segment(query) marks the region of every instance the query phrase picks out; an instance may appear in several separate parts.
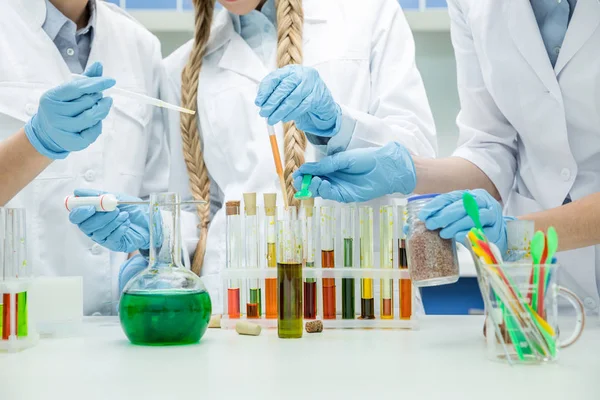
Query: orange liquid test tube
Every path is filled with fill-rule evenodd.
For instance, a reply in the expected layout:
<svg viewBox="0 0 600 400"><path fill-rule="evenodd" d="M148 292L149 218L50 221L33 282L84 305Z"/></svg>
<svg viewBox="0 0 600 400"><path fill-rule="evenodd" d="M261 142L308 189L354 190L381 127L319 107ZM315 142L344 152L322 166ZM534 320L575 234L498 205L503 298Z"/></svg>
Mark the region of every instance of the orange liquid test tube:
<svg viewBox="0 0 600 400"><path fill-rule="evenodd" d="M276 245L276 218L277 214L276 199L277 195L274 193L264 193L265 219L265 232L267 267L270 268L277 268ZM265 281L265 313L267 319L277 319L278 306L277 303L277 278L266 278Z"/></svg>

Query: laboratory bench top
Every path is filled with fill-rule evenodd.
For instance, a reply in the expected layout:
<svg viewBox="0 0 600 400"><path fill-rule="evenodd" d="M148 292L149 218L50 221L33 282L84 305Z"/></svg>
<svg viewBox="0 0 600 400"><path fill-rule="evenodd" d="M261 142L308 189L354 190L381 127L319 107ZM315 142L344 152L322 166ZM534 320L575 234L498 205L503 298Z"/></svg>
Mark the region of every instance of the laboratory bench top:
<svg viewBox="0 0 600 400"><path fill-rule="evenodd" d="M203 399L440 399L448 400L541 399L600 400L600 324L597 319L590 321L580 341L560 354L559 363L540 366L511 366L487 360L482 332L483 316L429 316L422 318L419 331L385 330L328 330L319 334L305 334L302 339L278 339L276 330L264 330L259 337L241 336L232 330L209 329L199 344L175 347L145 347L131 345L122 332L117 317L94 317L85 319L81 334L69 338L41 340L36 347L15 354L0 354L0 400L57 399L142 399L146 400Z"/></svg>

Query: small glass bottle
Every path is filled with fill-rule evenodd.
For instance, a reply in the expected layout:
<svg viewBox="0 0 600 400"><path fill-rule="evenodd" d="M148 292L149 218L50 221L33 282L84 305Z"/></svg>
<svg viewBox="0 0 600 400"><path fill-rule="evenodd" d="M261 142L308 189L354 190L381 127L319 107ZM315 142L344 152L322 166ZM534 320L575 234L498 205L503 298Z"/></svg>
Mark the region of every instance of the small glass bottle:
<svg viewBox="0 0 600 400"><path fill-rule="evenodd" d="M355 226L356 213L354 206L344 206L341 210L341 225L343 241L344 261L343 268L352 268L355 266L354 259L354 241L356 233ZM342 278L342 319L355 319L355 278Z"/></svg>
<svg viewBox="0 0 600 400"><path fill-rule="evenodd" d="M178 194L172 193L150 195L150 258L148 267L133 278L126 286L120 301L120 310L119 315L122 328L132 343L143 345L165 345L188 344L198 342L207 329L212 310L210 297L199 277L182 265L180 226L180 199Z"/></svg>
<svg viewBox="0 0 600 400"><path fill-rule="evenodd" d="M393 269L393 227L394 223L393 206L382 206L380 209L380 218L379 222L380 232L380 269ZM394 315L393 295L394 287L392 279L380 279L380 311L381 319L393 319Z"/></svg>
<svg viewBox="0 0 600 400"><path fill-rule="evenodd" d="M297 208L291 205L286 211L284 219L277 222L277 266L278 276L277 280L278 290L278 337L283 338L302 338L303 325L302 259L303 255L302 246L302 232L301 223L297 218Z"/></svg>
<svg viewBox="0 0 600 400"><path fill-rule="evenodd" d="M434 286L455 283L459 278L459 268L456 247L454 239L442 239L439 235L439 230L430 230L426 228L425 223L418 218L419 211L438 194L430 194L428 195L415 196L408 199L408 228L407 251L410 275L413 283L416 287Z"/></svg>
<svg viewBox="0 0 600 400"><path fill-rule="evenodd" d="M335 268L335 207L321 207L320 211L321 229L321 234L320 238L321 244L321 264L322 268ZM334 278L322 278L323 304L323 319L336 319L336 283Z"/></svg>
<svg viewBox="0 0 600 400"><path fill-rule="evenodd" d="M256 193L243 193L244 200L245 220L244 228L245 232L245 265L246 269L259 269L259 233L257 212L256 199ZM248 279L248 290L246 302L246 316L250 319L256 319L262 317L262 299L261 280L256 278Z"/></svg>
<svg viewBox="0 0 600 400"><path fill-rule="evenodd" d="M412 317L412 307L413 291L411 279L409 278L401 278L399 281L399 306L400 318L403 320L410 320ZM400 270L408 271L408 265L406 249L406 243L404 231L405 215L406 207L402 205L398 206L397 215L398 247L398 266Z"/></svg>
<svg viewBox="0 0 600 400"><path fill-rule="evenodd" d="M373 268L373 208L369 206L360 206L359 211L360 243L360 268ZM375 319L373 285L373 278L361 278L361 319Z"/></svg>
<svg viewBox="0 0 600 400"><path fill-rule="evenodd" d="M238 270L242 268L243 247L242 242L242 230L240 210L240 201L227 201L226 206L226 268L232 270ZM231 319L238 319L241 315L241 279L229 279L227 291L228 317Z"/></svg>
<svg viewBox="0 0 600 400"><path fill-rule="evenodd" d="M266 258L267 268L277 268L276 246L276 229L277 209L276 205L277 197L276 193L266 193L263 195L264 199L265 218L264 220L265 228ZM266 319L277 319L277 278L265 278L265 287Z"/></svg>
<svg viewBox="0 0 600 400"><path fill-rule="evenodd" d="M316 238L316 231L314 197L306 200L302 200L303 216L303 237L304 263L307 268L315 268ZM304 319L315 319L317 312L317 283L315 278L305 278L304 283Z"/></svg>

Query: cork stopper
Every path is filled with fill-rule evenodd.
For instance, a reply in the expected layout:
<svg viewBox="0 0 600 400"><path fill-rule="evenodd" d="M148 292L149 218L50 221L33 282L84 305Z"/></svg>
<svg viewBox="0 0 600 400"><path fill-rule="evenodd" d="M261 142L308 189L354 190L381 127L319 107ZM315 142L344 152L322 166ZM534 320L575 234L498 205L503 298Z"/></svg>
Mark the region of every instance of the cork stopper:
<svg viewBox="0 0 600 400"><path fill-rule="evenodd" d="M226 215L239 215L240 213L240 201L230 201L226 202Z"/></svg>
<svg viewBox="0 0 600 400"><path fill-rule="evenodd" d="M248 216L252 216L256 215L256 197L257 199L256 193L244 193L243 196L244 200L244 204L245 214Z"/></svg>
<svg viewBox="0 0 600 400"><path fill-rule="evenodd" d="M276 216L276 206L277 194L275 193L265 193L264 196L264 200L265 212L266 216Z"/></svg>
<svg viewBox="0 0 600 400"><path fill-rule="evenodd" d="M313 216L314 208L314 198L312 198L308 199L302 200L302 207L305 209L306 217L311 217Z"/></svg>
<svg viewBox="0 0 600 400"><path fill-rule="evenodd" d="M314 320L316 321L311 321L306 323L305 325L305 329L307 333L319 333L323 331L323 326L322 321L318 320Z"/></svg>

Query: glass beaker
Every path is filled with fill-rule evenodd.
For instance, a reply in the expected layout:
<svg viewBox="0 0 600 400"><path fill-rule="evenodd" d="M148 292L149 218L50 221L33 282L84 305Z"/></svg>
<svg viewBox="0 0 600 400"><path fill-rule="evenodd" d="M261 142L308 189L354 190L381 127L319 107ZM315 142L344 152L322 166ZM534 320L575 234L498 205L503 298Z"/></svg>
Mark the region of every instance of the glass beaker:
<svg viewBox="0 0 600 400"><path fill-rule="evenodd" d="M433 286L455 283L459 278L459 268L456 247L454 239L442 239L439 235L439 230L434 231L427 229L424 222L418 218L419 211L429 202L438 195L433 193L428 195L415 196L408 199L408 221L407 250L409 271L413 284L418 287Z"/></svg>
<svg viewBox="0 0 600 400"><path fill-rule="evenodd" d="M15 351L30 347L36 344L39 337L36 332L31 320L31 314L29 307L28 293L32 285L31 267L27 260L26 229L26 210L21 208L0 208L0 350Z"/></svg>
<svg viewBox="0 0 600 400"><path fill-rule="evenodd" d="M278 221L277 226L278 231L277 240L277 258L278 312L278 337L283 338L302 338L303 322L303 304L302 299L303 295L302 282L302 258L303 254L302 245L303 238L302 233L301 221L297 219L297 209L291 205L286 211L285 219Z"/></svg>
<svg viewBox="0 0 600 400"><path fill-rule="evenodd" d="M479 268L481 277L482 293L486 298L486 310L488 317L486 321L486 338L488 357L492 360L523 364L533 364L549 362L558 359L558 349L568 347L579 339L585 322L585 314L582 302L575 294L557 284L559 264L535 265L521 264L485 265L479 262ZM576 310L575 321L576 327L567 339L559 341L558 312L558 296L567 300Z"/></svg>
<svg viewBox="0 0 600 400"><path fill-rule="evenodd" d="M120 301L120 319L123 330L132 343L143 345L174 345L195 343L199 341L207 329L212 310L210 297L199 277L182 265L180 227L180 197L176 192L150 195L149 223L150 227L150 258L148 267L133 278L126 286Z"/></svg>

